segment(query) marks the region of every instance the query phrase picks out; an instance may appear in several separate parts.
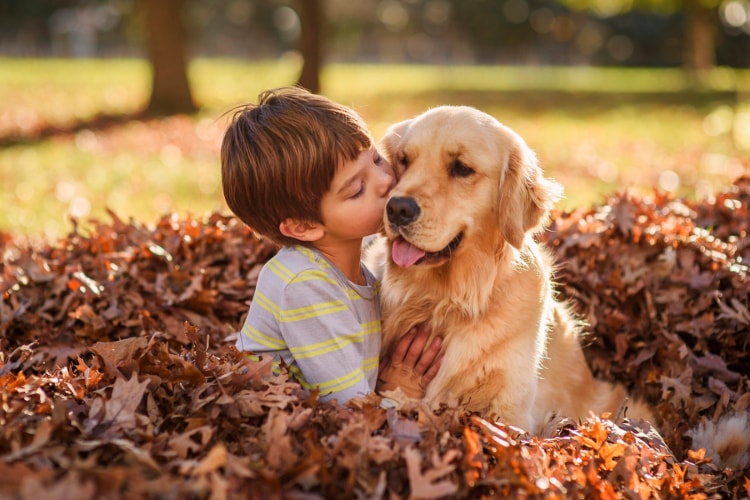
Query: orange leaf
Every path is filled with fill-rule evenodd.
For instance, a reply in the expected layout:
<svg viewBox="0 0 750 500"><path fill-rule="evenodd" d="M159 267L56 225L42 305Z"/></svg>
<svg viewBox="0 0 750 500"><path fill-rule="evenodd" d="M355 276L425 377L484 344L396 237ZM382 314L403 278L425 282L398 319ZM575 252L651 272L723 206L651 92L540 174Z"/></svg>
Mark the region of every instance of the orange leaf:
<svg viewBox="0 0 750 500"><path fill-rule="evenodd" d="M706 452L705 448L701 448L697 450L688 449L687 454L690 460L697 464L701 463L710 462L711 458L706 456Z"/></svg>
<svg viewBox="0 0 750 500"><path fill-rule="evenodd" d="M465 474L465 478L468 485L473 486L480 476L483 465L481 458L482 447L479 440L479 435L467 426L468 427L464 427L464 435L466 446L466 453L464 457L464 462L467 467Z"/></svg>
<svg viewBox="0 0 750 500"><path fill-rule="evenodd" d="M605 442L598 451L600 456L604 460L603 466L605 470L610 471L617 465L618 460L623 454L627 446L626 444L621 442L610 444Z"/></svg>
<svg viewBox="0 0 750 500"><path fill-rule="evenodd" d="M679 484L683 483L685 478L685 474L687 470L687 465L683 466L685 467L680 467L679 463L674 463L673 465L673 469L675 473L676 482Z"/></svg>

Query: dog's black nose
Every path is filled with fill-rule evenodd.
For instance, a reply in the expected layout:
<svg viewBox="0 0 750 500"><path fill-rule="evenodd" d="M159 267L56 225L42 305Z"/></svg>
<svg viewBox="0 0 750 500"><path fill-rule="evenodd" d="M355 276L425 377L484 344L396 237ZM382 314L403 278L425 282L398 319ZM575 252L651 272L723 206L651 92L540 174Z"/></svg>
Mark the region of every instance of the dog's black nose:
<svg viewBox="0 0 750 500"><path fill-rule="evenodd" d="M419 206L414 198L408 197L393 197L388 201L386 209L389 222L398 226L406 225L415 220L419 217L421 211Z"/></svg>

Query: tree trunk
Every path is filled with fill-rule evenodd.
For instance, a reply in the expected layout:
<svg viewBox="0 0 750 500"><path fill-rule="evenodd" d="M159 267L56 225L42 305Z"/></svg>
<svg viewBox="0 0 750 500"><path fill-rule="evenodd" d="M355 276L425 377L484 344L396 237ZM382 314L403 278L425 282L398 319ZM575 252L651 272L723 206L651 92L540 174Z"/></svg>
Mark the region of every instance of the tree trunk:
<svg viewBox="0 0 750 500"><path fill-rule="evenodd" d="M685 66L687 70L696 75L715 66L715 28L712 16L712 10L703 6L700 0L685 0L685 29L686 41Z"/></svg>
<svg viewBox="0 0 750 500"><path fill-rule="evenodd" d="M317 94L320 90L320 81L319 76L321 67L322 37L324 18L319 0L300 0L301 7L299 12L301 24L300 50L303 57L303 67L297 84Z"/></svg>
<svg viewBox="0 0 750 500"><path fill-rule="evenodd" d="M138 4L142 16L148 54L152 70L152 92L146 113L161 115L195 112L196 107L192 97L187 74L186 36L182 20L182 0L140 0Z"/></svg>

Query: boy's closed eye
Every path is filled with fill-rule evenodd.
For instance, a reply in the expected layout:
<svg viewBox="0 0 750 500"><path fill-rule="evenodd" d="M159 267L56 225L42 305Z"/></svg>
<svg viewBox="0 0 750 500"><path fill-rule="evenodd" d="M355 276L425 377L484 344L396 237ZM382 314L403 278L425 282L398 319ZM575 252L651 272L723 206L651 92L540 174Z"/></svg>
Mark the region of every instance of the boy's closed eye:
<svg viewBox="0 0 750 500"><path fill-rule="evenodd" d="M365 185L364 181L360 181L359 188L350 198L351 199L356 199L363 195L365 191Z"/></svg>

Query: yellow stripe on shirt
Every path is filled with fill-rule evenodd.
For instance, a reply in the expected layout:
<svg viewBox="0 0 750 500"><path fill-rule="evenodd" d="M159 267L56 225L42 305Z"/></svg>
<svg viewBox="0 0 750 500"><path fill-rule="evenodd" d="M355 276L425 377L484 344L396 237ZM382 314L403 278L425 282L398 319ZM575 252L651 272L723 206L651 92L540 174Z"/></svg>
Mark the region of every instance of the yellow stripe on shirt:
<svg viewBox="0 0 750 500"><path fill-rule="evenodd" d="M365 372L373 370L377 370L379 365L379 357L377 356L373 356L373 357L365 359L363 362L362 367Z"/></svg>
<svg viewBox="0 0 750 500"><path fill-rule="evenodd" d="M290 352L298 359L315 357L323 355L343 348L347 345L354 343L361 343L365 336L380 332L380 320L369 322L362 324L363 329L353 334L339 336L317 343L296 347L290 348Z"/></svg>
<svg viewBox="0 0 750 500"><path fill-rule="evenodd" d="M253 300L257 305L265 310L273 316L276 321L281 322L294 322L299 321L313 317L336 313L348 310L347 306L340 301L330 301L287 310L282 310L266 296L260 292L256 290Z"/></svg>
<svg viewBox="0 0 750 500"><path fill-rule="evenodd" d="M253 303L265 310L274 317L277 322L282 322L282 314L278 306L274 303L266 296L258 290L256 288L253 298Z"/></svg>
<svg viewBox="0 0 750 500"><path fill-rule="evenodd" d="M267 263L267 268L283 282L286 284L296 281L302 282L307 281L321 281L333 284L337 284L338 283L322 270L314 269L305 270L299 273L295 273L285 266L278 260L272 260Z"/></svg>
<svg viewBox="0 0 750 500"><path fill-rule="evenodd" d="M323 316L329 314L333 314L338 312L347 311L348 307L342 302L337 300L333 301L323 302L306 306L300 308L290 309L282 311L282 317L280 321L287 322L292 322L299 321L313 317Z"/></svg>
<svg viewBox="0 0 750 500"><path fill-rule="evenodd" d="M307 382L302 372L299 367L295 364L288 367L288 371L293 377L304 389L309 390L313 388L313 386Z"/></svg>
<svg viewBox="0 0 750 500"><path fill-rule="evenodd" d="M315 252L308 248L300 245L295 246L295 248L298 252L306 257L311 263L320 268L324 270L330 268L330 266L327 261L316 254Z"/></svg>
<svg viewBox="0 0 750 500"><path fill-rule="evenodd" d="M321 281L336 285L340 284L322 269L308 269L296 274L277 260L270 260L267 265L268 269L281 279L286 285L294 281L298 282L315 281ZM361 300L361 295L355 290L351 288L346 288L347 297L351 300Z"/></svg>
<svg viewBox="0 0 750 500"><path fill-rule="evenodd" d="M266 347L276 350L282 350L286 348L286 344L283 339L278 338L266 335L255 328L246 323L243 326L241 333L245 336Z"/></svg>
<svg viewBox="0 0 750 500"><path fill-rule="evenodd" d="M291 270L282 264L276 259L271 259L267 264L267 268L270 270L285 283L289 283L293 279L295 275Z"/></svg>
<svg viewBox="0 0 750 500"><path fill-rule="evenodd" d="M339 392L353 386L363 379L364 379L364 373L362 367L357 367L352 371L338 378L323 382L317 385L321 392L327 393L330 392Z"/></svg>

